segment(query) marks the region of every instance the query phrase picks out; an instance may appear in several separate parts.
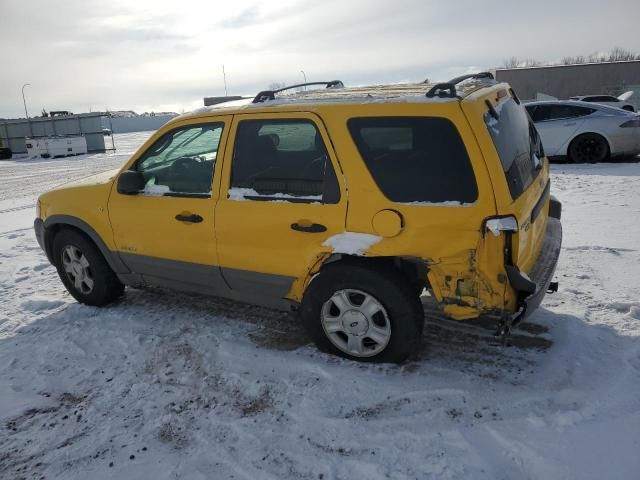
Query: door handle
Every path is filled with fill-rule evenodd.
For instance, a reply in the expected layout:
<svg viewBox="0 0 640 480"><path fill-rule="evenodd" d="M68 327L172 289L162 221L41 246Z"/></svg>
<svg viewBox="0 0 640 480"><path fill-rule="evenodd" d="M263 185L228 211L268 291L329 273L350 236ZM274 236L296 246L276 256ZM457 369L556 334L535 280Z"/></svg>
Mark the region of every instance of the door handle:
<svg viewBox="0 0 640 480"><path fill-rule="evenodd" d="M182 222L199 223L203 222L203 218L199 215L195 214L179 214L175 216L175 219Z"/></svg>
<svg viewBox="0 0 640 480"><path fill-rule="evenodd" d="M291 229L302 232L311 233L320 233L326 231L327 227L321 224L299 221L290 225Z"/></svg>
<svg viewBox="0 0 640 480"><path fill-rule="evenodd" d="M572 123L567 123L563 125L565 126L575 126L576 124L576 122L570 122Z"/></svg>

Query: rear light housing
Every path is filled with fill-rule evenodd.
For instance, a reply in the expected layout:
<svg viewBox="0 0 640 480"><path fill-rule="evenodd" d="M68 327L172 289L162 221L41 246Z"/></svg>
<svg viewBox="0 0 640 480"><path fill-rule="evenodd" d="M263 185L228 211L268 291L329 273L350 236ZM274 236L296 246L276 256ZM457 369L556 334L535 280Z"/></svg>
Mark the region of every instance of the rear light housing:
<svg viewBox="0 0 640 480"><path fill-rule="evenodd" d="M485 231L491 232L495 237L499 236L503 232L517 233L518 229L517 219L512 216L505 216L503 217L495 217L486 219L485 224Z"/></svg>

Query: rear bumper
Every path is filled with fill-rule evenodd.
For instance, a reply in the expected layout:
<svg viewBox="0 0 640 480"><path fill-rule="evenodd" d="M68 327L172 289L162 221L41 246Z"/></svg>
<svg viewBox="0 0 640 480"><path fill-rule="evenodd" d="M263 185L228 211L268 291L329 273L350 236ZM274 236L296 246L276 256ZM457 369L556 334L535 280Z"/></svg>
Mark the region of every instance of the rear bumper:
<svg viewBox="0 0 640 480"><path fill-rule="evenodd" d="M562 227L560 217L561 204L552 197L544 242L536 263L529 275L525 275L514 267L507 270L510 283L520 294L522 309L514 321L514 324L528 318L535 309L539 306L548 290L558 262L562 241Z"/></svg>
<svg viewBox="0 0 640 480"><path fill-rule="evenodd" d="M547 227L543 246L537 261L533 269L529 275L530 279L536 284L536 290L524 299L525 306L521 320L526 319L540 304L549 287L555 271L560 254L562 239L562 226L560 220L555 218L549 217L547 223Z"/></svg>

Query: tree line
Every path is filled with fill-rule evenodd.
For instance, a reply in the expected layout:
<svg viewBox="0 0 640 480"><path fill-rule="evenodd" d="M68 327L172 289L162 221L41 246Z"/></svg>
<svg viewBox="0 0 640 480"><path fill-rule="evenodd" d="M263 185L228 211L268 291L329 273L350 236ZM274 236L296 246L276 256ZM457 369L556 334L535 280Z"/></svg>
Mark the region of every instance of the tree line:
<svg viewBox="0 0 640 480"><path fill-rule="evenodd" d="M611 51L604 53L592 53L588 55L566 56L561 59L560 62L544 62L531 58L510 57L504 60L503 67L508 68L531 67L553 65L567 65L591 63L599 63L625 61L640 60L640 55L628 49L620 47L614 47Z"/></svg>

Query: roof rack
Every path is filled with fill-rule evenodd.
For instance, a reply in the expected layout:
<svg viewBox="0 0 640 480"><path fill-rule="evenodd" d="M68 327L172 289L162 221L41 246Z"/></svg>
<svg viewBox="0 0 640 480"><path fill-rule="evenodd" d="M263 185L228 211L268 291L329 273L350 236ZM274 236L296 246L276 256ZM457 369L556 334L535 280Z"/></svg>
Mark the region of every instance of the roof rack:
<svg viewBox="0 0 640 480"><path fill-rule="evenodd" d="M492 73L488 72L479 72L479 73L463 75L452 79L447 82L435 84L427 93L425 96L431 98L436 96L441 97L446 97L455 98L459 97L456 90L456 85L468 79L484 80L488 80L490 81L495 79Z"/></svg>
<svg viewBox="0 0 640 480"><path fill-rule="evenodd" d="M286 90L303 87L309 86L320 85L325 85L327 89L332 88L344 88L343 82L339 80L331 80L333 81L314 82L310 82L298 84L293 85L284 87L279 89L271 90L267 90L259 92L253 100L252 103L262 103L271 100L275 100L275 94Z"/></svg>

